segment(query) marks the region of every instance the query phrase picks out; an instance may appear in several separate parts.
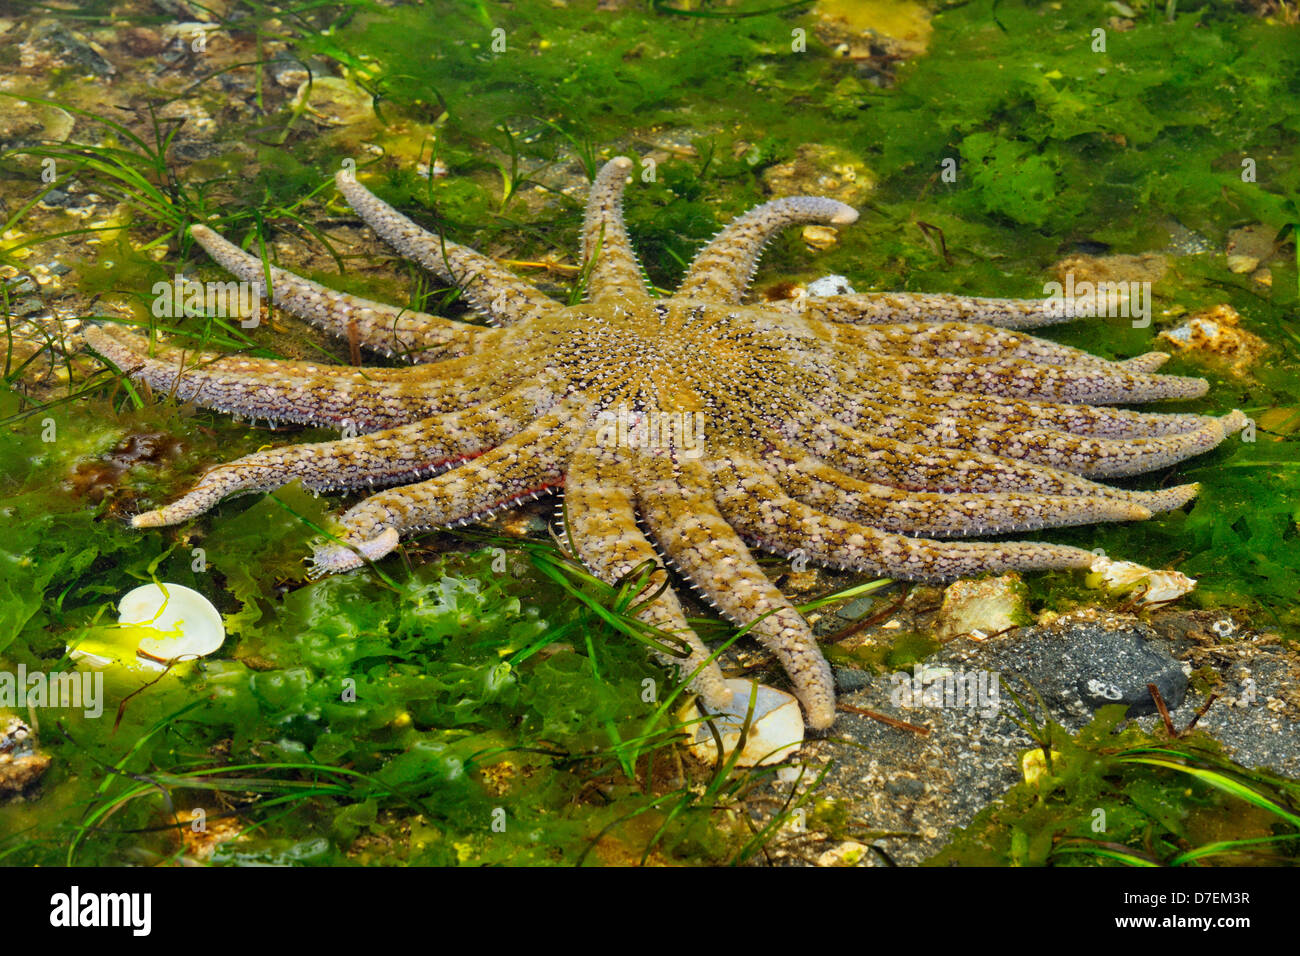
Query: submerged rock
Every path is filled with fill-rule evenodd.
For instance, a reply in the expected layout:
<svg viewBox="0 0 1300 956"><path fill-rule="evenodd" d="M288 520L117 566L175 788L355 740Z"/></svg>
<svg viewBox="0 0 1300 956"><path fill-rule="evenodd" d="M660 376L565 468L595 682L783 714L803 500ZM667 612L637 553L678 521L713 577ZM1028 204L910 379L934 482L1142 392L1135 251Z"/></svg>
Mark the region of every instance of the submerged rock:
<svg viewBox="0 0 1300 956"><path fill-rule="evenodd" d="M860 205L875 187L875 178L863 162L855 156L837 148L815 144L806 144L799 147L793 160L770 167L763 172L763 183L774 197L805 195L826 196L854 206Z"/></svg>
<svg viewBox="0 0 1300 956"><path fill-rule="evenodd" d="M50 766L51 756L37 751L35 736L28 725L14 716L0 716L0 795L10 796L21 793L41 778Z"/></svg>
<svg viewBox="0 0 1300 956"><path fill-rule="evenodd" d="M103 48L83 34L71 30L63 24L52 20L39 23L32 30L21 50L23 66L38 65L51 69L60 66L68 66L83 74L106 77L117 72L113 64L105 57Z"/></svg>
<svg viewBox="0 0 1300 956"><path fill-rule="evenodd" d="M1120 254L1103 256L1079 255L1066 258L1057 263L1054 270L1062 283L1072 276L1075 283L1086 282L1096 283L1105 282L1159 282L1169 269L1169 258L1159 254L1134 255Z"/></svg>
<svg viewBox="0 0 1300 956"><path fill-rule="evenodd" d="M1231 306L1224 304L1194 313L1176 328L1161 332L1159 338L1182 352L1226 366L1232 374L1243 375L1267 348L1266 342L1240 326L1240 315Z"/></svg>
<svg viewBox="0 0 1300 956"><path fill-rule="evenodd" d="M4 109L0 111L0 146L11 147L35 145L39 143L64 142L70 137L75 125L75 118L62 108L50 104L30 103L20 100L13 100L5 103Z"/></svg>
<svg viewBox="0 0 1300 956"><path fill-rule="evenodd" d="M1284 774L1300 775L1300 660L1274 637L1214 627L1213 611L1173 614L1157 628L1131 617L1088 609L1041 626L1024 628L995 640L955 639L912 671L874 680L856 692L844 694L836 731L850 746L826 738L806 743L801 758L811 766L834 760L818 797L844 804L863 831L891 834L872 841L879 852L853 858L861 865L920 863L945 846L953 829L967 825L981 809L1025 778L1043 772L1041 751L1025 729L1013 693L1030 709L1036 723L1051 719L1073 734L1092 720L1098 706L1125 702L1146 728L1161 723L1146 684L1156 684L1179 731L1191 722L1223 744L1227 755L1247 767L1262 766ZM960 696L903 693L919 678L932 690L960 684L983 693ZM1222 695L1203 715L1196 715L1209 696L1204 674L1218 675L1211 691ZM1195 667L1198 681L1193 691L1186 674ZM1030 750L1041 756L1023 761ZM827 862L841 862L836 853Z"/></svg>
<svg viewBox="0 0 1300 956"><path fill-rule="evenodd" d="M923 54L927 51L933 30L926 5L908 0L819 0L814 9L818 37L838 54L853 59L905 59Z"/></svg>
<svg viewBox="0 0 1300 956"><path fill-rule="evenodd" d="M945 589L941 608L935 625L936 635L941 639L971 634L977 641L1029 622L1029 616L1026 604L1027 590L1019 574L1011 572L999 576L957 581Z"/></svg>

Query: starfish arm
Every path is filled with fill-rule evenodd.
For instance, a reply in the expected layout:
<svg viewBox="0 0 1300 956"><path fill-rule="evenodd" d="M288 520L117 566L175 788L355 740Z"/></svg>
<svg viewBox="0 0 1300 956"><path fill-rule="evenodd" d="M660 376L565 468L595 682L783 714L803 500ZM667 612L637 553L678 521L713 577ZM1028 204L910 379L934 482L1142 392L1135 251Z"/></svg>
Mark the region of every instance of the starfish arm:
<svg viewBox="0 0 1300 956"><path fill-rule="evenodd" d="M951 420L923 422L899 416L887 416L877 421L876 434L911 444L926 445L936 444L951 448L965 449L1052 467L1090 478L1112 478L1136 475L1171 465L1209 451L1221 444L1228 435L1244 427L1245 419L1239 412L1220 418L1207 418L1201 427L1193 431L1173 436L1116 440L1085 437L1044 429L1019 429L991 426L971 428Z"/></svg>
<svg viewBox="0 0 1300 956"><path fill-rule="evenodd" d="M346 339L354 335L361 345L389 357L402 354L417 362L429 361L448 352L459 354L478 350L488 344L490 331L409 309L402 309L334 290L274 266L268 266L204 225L190 226L190 233L218 264L255 288L259 296L266 295L266 276L269 271L275 304L333 334Z"/></svg>
<svg viewBox="0 0 1300 956"><path fill-rule="evenodd" d="M775 487L762 491L755 487L725 488L718 493L718 506L727 521L767 550L788 555L800 550L816 563L907 580L942 581L986 571L1088 568L1096 558L1091 552L1069 546L1016 542L1001 543L949 542L896 535L821 513L783 494Z"/></svg>
<svg viewBox="0 0 1300 956"><path fill-rule="evenodd" d="M483 450L472 434L440 427L431 419L339 441L290 445L255 453L208 470L188 493L165 507L136 515L132 520L133 527L156 527L180 523L211 509L224 498L251 492L273 490L298 479L311 491L331 491L411 481L448 466Z"/></svg>
<svg viewBox="0 0 1300 956"><path fill-rule="evenodd" d="M870 419L872 408L878 406L902 409L913 415L952 419L976 425L1005 425L1011 427L1040 427L1087 436L1118 439L1176 435L1199 429L1204 425L1205 416L1187 413L1152 413L1098 406L1032 401L983 395L978 396L918 388L881 381L860 384L840 392L834 407L849 409L846 424L861 425ZM809 389L805 394L817 394L825 401L824 389L819 393Z"/></svg>
<svg viewBox="0 0 1300 956"><path fill-rule="evenodd" d="M827 514L863 523L879 529L897 533L949 536L1019 532L1105 521L1142 520L1151 517L1152 511L1136 502L1106 498L998 493L949 494L911 491L860 481L810 457L795 462L771 458L761 461L737 452L726 453L714 465L715 485L745 484L766 494L775 489Z"/></svg>
<svg viewBox="0 0 1300 956"><path fill-rule="evenodd" d="M1122 477L1154 470L1212 450L1229 436L1244 427L1246 418L1239 410L1221 418L1202 416L1197 427L1184 432L1167 436L1114 439L1078 435L1054 429L1022 425L1006 421L984 424L957 417L918 413L913 410L876 404L844 407L837 419L852 428L869 429L873 435L907 444L969 450L1044 465L1088 477Z"/></svg>
<svg viewBox="0 0 1300 956"><path fill-rule="evenodd" d="M854 429L801 408L773 424L785 429L772 444L789 458L799 458L808 453L861 480L911 491L956 492L1009 492L1125 499L1133 493L1098 483L1060 469L972 451L961 451L934 445L913 445Z"/></svg>
<svg viewBox="0 0 1300 956"><path fill-rule="evenodd" d="M874 430L860 430L847 425L812 402L777 388L754 384L744 398L744 415L754 429L751 439L794 461L810 454L859 479L906 490L941 492L1008 492L1112 498L1123 498L1132 493L1095 482L1063 470L983 453L927 444L912 444L881 436Z"/></svg>
<svg viewBox="0 0 1300 956"><path fill-rule="evenodd" d="M132 523L136 528L175 524L208 510L223 498L242 493L275 489L297 479L312 492L411 482L497 447L525 429L528 422L556 403L558 395L532 383L497 400L435 418L424 419L403 426L336 441L286 446L259 452L209 470L191 491L167 507L135 516Z"/></svg>
<svg viewBox="0 0 1300 956"><path fill-rule="evenodd" d="M833 676L806 621L764 574L739 537L717 509L706 470L699 464L686 461L674 462L665 455L651 452L637 455L633 468L638 502L644 520L660 548L687 579L696 586L733 622L749 626L753 635L776 656L792 682L810 727L821 729L832 725L836 711Z"/></svg>
<svg viewBox="0 0 1300 956"><path fill-rule="evenodd" d="M613 585L647 562L658 564L659 556L638 527L634 503L628 489L631 483L629 467L612 448L604 447L587 438L574 456L565 479L564 501L566 515L580 559L596 576ZM664 654L658 655L665 665L679 668L682 675L695 675L690 686L713 711L727 707L733 696L710 652L689 625L676 595L665 586L667 574L660 566L651 575L644 591L659 594L638 612L641 619L652 626L688 642L690 657L681 659Z"/></svg>
<svg viewBox="0 0 1300 956"><path fill-rule="evenodd" d="M358 433L400 425L425 416L498 397L506 388L498 382L459 385L460 376L474 373L474 359L456 359L411 369L354 368L302 362L258 359L160 346L150 349L148 341L114 326L88 327L82 331L86 345L133 379L172 393L180 400L255 419L354 428Z"/></svg>
<svg viewBox="0 0 1300 956"><path fill-rule="evenodd" d="M897 356L925 358L954 358L1019 359L1041 364L1066 365L1134 372L1152 371L1168 359L1167 353L1153 352L1122 362L1111 362L1079 349L1016 332L989 326L947 322L852 326L811 320L808 324L815 334L851 354L860 351Z"/></svg>
<svg viewBox="0 0 1300 956"><path fill-rule="evenodd" d="M755 207L731 222L706 245L694 259L677 293L679 297L704 299L712 302L739 303L748 289L765 245L781 229L798 223L817 222L845 225L855 222L859 215L852 207L826 197L795 196L776 199Z"/></svg>
<svg viewBox="0 0 1300 956"><path fill-rule="evenodd" d="M853 357L861 378L865 371L873 379L885 378L902 385L945 391L1076 404L1141 403L1165 399L1201 397L1209 389L1205 379L1087 366L1059 367L1015 359L1005 360L984 358L921 360L862 353Z"/></svg>
<svg viewBox="0 0 1300 956"><path fill-rule="evenodd" d="M421 483L390 489L366 498L340 516L341 542L322 546L315 553L313 575L336 573L360 567L365 559L376 560L394 550L404 532L466 524L547 493L563 484L566 462L572 451L573 441L567 424L580 400L567 399L561 409L541 417L511 439L476 458Z"/></svg>
<svg viewBox="0 0 1300 956"><path fill-rule="evenodd" d="M156 347L151 357L147 340L111 326L87 326L82 333L87 346L134 380L174 393L179 400L256 419L333 426L353 425L360 432L403 424L427 414L428 400L413 384L391 376L391 370L319 366L312 363L253 359L167 347Z"/></svg>
<svg viewBox="0 0 1300 956"><path fill-rule="evenodd" d="M642 270L631 245L624 221L621 206L628 175L633 166L632 159L619 156L607 162L598 173L591 190L585 210L582 231L582 251L584 268L589 269L587 284L588 298L595 299L615 296L637 300L648 300Z"/></svg>
<svg viewBox="0 0 1300 956"><path fill-rule="evenodd" d="M360 185L350 172L342 169L336 176L336 183L341 193L356 212L374 231L398 251L458 287L472 306L499 325L515 324L561 308L557 303L489 258L434 233L428 232Z"/></svg>
<svg viewBox="0 0 1300 956"><path fill-rule="evenodd" d="M972 297L948 294L892 293L859 293L787 300L786 310L803 311L808 318L824 321L863 324L906 322L969 322L1009 328L1033 328L1070 321L1077 316L1090 313L1071 302L1064 307L1050 299L1016 299ZM1091 309L1090 298L1086 304Z"/></svg>

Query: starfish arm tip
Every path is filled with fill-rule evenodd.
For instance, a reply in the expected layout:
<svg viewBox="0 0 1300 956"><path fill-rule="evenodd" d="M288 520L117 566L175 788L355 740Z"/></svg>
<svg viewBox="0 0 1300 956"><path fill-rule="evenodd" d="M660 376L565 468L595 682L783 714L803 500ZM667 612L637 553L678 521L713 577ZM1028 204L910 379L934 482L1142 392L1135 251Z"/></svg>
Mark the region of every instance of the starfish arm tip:
<svg viewBox="0 0 1300 956"><path fill-rule="evenodd" d="M825 730L830 728L835 721L836 711L835 703L833 697L824 701L820 700L813 704L805 704L805 716L808 727L814 730Z"/></svg>
<svg viewBox="0 0 1300 956"><path fill-rule="evenodd" d="M1225 437L1232 435L1241 430L1246 426L1250 419L1244 412L1238 409L1234 409L1220 419L1224 432Z"/></svg>
<svg viewBox="0 0 1300 956"><path fill-rule="evenodd" d="M137 514L130 519L130 523L133 528L148 528L165 526L166 522L160 510L156 510Z"/></svg>
<svg viewBox="0 0 1300 956"><path fill-rule="evenodd" d="M859 217L859 213L850 206L843 205L841 209L837 210L830 219L831 225L848 225L857 221Z"/></svg>
<svg viewBox="0 0 1300 956"><path fill-rule="evenodd" d="M1153 514L1157 514L1177 510L1193 500L1198 496L1201 490L1201 483L1187 483L1148 493L1149 497L1144 502L1144 506L1148 508Z"/></svg>
<svg viewBox="0 0 1300 956"><path fill-rule="evenodd" d="M316 578L329 574L339 573L356 569L368 561L373 562L385 556L397 547L401 536L395 528L386 527L379 534L364 542L334 543L322 546L315 550L312 560L311 578Z"/></svg>
<svg viewBox="0 0 1300 956"><path fill-rule="evenodd" d="M1151 351L1120 362L1119 365L1130 370L1142 372L1154 372L1165 364L1170 359L1170 354L1162 351Z"/></svg>

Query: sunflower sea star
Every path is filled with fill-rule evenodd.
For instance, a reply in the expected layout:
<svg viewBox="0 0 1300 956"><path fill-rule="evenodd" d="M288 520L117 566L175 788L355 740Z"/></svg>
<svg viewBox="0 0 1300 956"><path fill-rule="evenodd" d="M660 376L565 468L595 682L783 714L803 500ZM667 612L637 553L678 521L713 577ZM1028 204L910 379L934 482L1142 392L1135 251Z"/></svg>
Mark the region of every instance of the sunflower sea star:
<svg viewBox="0 0 1300 956"><path fill-rule="evenodd" d="M832 675L805 620L764 574L749 547L893 578L941 581L984 571L1088 567L1094 556L1085 550L1046 543L945 541L937 539L1147 517L1189 502L1197 485L1131 492L1089 480L1150 471L1211 449L1244 423L1243 415L1154 414L1097 406L1203 395L1205 380L1152 374L1166 356L1156 352L1118 363L1013 330L1062 320L1042 302L935 295L860 294L777 305L741 304L763 246L778 229L800 222L853 223L854 209L823 197L782 197L755 208L726 227L699 253L675 296L651 298L622 222L621 199L633 161L620 156L602 167L591 190L581 234L588 301L565 307L478 253L422 229L342 172L337 186L363 220L400 252L454 284L495 327L487 328L358 299L265 265L199 224L190 232L218 263L264 292L268 272L274 303L338 335L353 335L372 351L411 358L411 367L361 369L159 349L110 325L85 330L89 347L132 378L209 408L272 420L352 427L358 437L270 449L212 468L180 500L132 519L137 528L174 524L203 513L228 495L275 488L296 479L317 492L393 486L363 499L339 517L338 540L317 548L315 573L347 571L392 552L404 533L465 523L560 488L578 557L611 584L653 564L642 619L688 643L691 656L679 664L708 708L722 708L733 695L667 583L666 562L734 623L744 624L783 664L812 728L828 728L836 715Z"/></svg>

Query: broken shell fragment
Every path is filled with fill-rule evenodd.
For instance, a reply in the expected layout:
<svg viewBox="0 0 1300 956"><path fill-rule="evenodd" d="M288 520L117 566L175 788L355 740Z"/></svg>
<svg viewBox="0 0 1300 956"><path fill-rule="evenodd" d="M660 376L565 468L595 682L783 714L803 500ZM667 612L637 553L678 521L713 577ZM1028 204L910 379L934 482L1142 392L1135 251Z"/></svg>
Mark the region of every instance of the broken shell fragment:
<svg viewBox="0 0 1300 956"><path fill-rule="evenodd" d="M802 237L805 243L811 248L819 251L831 248L838 242L838 231L832 227L820 225L808 225L802 231Z"/></svg>
<svg viewBox="0 0 1300 956"><path fill-rule="evenodd" d="M722 741L725 756L730 757L739 743L751 695L756 692L753 714L743 748L736 762L738 766L747 767L779 763L795 754L803 742L804 720L797 700L790 694L745 679L728 679L725 684L733 691L733 699L722 712L711 714L699 707L699 701L688 704L678 716L687 723L686 733L690 739L689 748L695 757L705 763L717 761L717 744L709 725L715 726Z"/></svg>
<svg viewBox="0 0 1300 956"><path fill-rule="evenodd" d="M152 583L131 591L119 602L119 623L149 628L160 633L140 640L137 651L141 657L164 664L177 659L190 659L206 656L219 649L224 641L224 624L218 611L201 593L180 585Z"/></svg>
<svg viewBox="0 0 1300 956"><path fill-rule="evenodd" d="M1133 562L1115 561L1100 555L1092 564L1086 582L1090 588L1103 588L1115 594L1122 594L1143 588L1138 602L1144 605L1165 603L1181 597L1194 589L1196 581L1180 572L1165 570L1154 570Z"/></svg>
<svg viewBox="0 0 1300 956"><path fill-rule="evenodd" d="M218 611L202 594L182 585L167 583L153 583L131 590L119 602L118 627L97 629L97 633L70 649L70 656L100 668L114 663L131 668L162 670L174 662L191 660L209 655L219 649L224 641L224 624Z"/></svg>
<svg viewBox="0 0 1300 956"><path fill-rule="evenodd" d="M806 290L806 295L814 297L822 297L836 295L855 294L855 291L848 279L840 275L831 274L819 278L808 283Z"/></svg>

